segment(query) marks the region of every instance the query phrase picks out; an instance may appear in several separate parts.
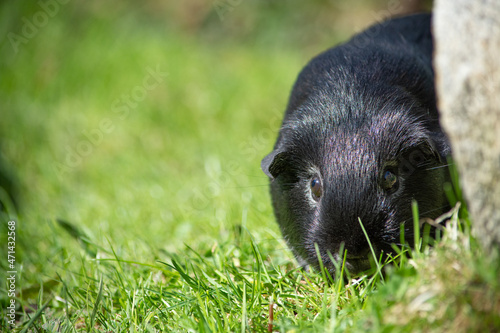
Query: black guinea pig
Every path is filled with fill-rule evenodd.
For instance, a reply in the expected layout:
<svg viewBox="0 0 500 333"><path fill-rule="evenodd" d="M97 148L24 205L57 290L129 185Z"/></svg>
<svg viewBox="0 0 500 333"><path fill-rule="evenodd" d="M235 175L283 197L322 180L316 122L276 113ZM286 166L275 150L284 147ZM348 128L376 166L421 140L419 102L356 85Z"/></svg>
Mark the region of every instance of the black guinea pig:
<svg viewBox="0 0 500 333"><path fill-rule="evenodd" d="M319 267L316 243L324 265L332 274L335 270L331 258L337 261L345 260L347 269L354 275L370 268L371 249L359 221L364 227L377 256L393 252L392 244L400 244L400 233L403 228L406 239L412 244L414 235L411 205L413 200L418 201L420 217L436 218L450 208L442 186L449 178L446 158L451 153L448 140L440 126L435 94L432 61L431 14L418 14L385 21L373 26L355 36L348 42L328 50L311 60L300 74L294 86L274 150L262 160L262 169L270 178L271 194L275 215L285 239L301 265Z"/></svg>

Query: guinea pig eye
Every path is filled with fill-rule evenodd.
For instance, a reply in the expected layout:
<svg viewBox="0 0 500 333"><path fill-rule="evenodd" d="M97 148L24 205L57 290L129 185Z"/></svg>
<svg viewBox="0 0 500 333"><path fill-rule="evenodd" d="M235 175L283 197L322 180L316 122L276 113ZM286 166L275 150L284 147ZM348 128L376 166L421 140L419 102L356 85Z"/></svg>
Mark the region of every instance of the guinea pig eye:
<svg viewBox="0 0 500 333"><path fill-rule="evenodd" d="M387 171L384 171L382 179L382 187L386 190L391 190L395 189L398 181L398 178L395 173L394 173L389 170L385 170Z"/></svg>
<svg viewBox="0 0 500 333"><path fill-rule="evenodd" d="M322 194L322 185L320 179L316 178L315 178L311 180L310 186L312 195L315 200L318 201Z"/></svg>

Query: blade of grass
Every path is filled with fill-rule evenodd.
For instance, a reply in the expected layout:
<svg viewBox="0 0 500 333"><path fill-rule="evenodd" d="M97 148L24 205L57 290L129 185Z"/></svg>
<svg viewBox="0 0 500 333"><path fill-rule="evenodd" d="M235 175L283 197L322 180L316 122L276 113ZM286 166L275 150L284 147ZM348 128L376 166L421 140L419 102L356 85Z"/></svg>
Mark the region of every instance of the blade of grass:
<svg viewBox="0 0 500 333"><path fill-rule="evenodd" d="M51 300L48 300L42 307L37 310L33 317L31 317L29 321L26 325L20 332L21 333L26 333L31 326L42 314L45 309L48 305Z"/></svg>
<svg viewBox="0 0 500 333"><path fill-rule="evenodd" d="M358 218L358 220L365 236L369 245L369 247L370 249L375 262L375 264L377 267L377 273L380 277L382 281L384 281L384 277L382 273L382 267L379 262L379 260L376 255L375 251L370 240L365 228L361 220L361 219Z"/></svg>
<svg viewBox="0 0 500 333"><path fill-rule="evenodd" d="M242 317L241 322L242 320L241 327L241 332L244 333L245 333L246 329L247 312L246 311L246 288L244 285L243 289L243 293L242 310Z"/></svg>
<svg viewBox="0 0 500 333"><path fill-rule="evenodd" d="M414 233L414 248L416 253L420 255L420 228L419 217L418 204L414 199L412 202L412 213L413 217Z"/></svg>
<svg viewBox="0 0 500 333"><path fill-rule="evenodd" d="M333 280L330 276L329 280L327 277L327 273L320 253L319 247L317 243L314 244L315 248L316 254L317 255L320 269L323 279L323 280L326 284L329 281L333 282ZM329 274L328 275L329 277Z"/></svg>
<svg viewBox="0 0 500 333"><path fill-rule="evenodd" d="M95 318L97 314L97 312L99 308L99 304L102 298L103 284L103 280L102 275L99 284L99 289L98 293L90 319L90 325L87 329L88 332L92 332L91 331L94 326Z"/></svg>

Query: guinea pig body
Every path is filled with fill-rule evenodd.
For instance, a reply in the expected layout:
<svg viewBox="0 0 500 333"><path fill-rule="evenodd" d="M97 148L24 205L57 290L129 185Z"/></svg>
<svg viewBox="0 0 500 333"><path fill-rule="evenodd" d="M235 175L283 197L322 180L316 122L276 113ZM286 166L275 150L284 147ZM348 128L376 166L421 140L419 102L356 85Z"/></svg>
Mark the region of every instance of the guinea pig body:
<svg viewBox="0 0 500 333"><path fill-rule="evenodd" d="M271 179L271 194L275 215L284 237L301 265L319 266L316 245L324 265L333 273L334 265L331 259L342 260L345 252L346 267L354 274L369 269L371 255L369 244L360 224L361 220L376 254L393 252L391 244L400 244L400 230L404 229L406 239L411 240L413 236L412 201L417 200L421 217L436 218L449 208L442 185L449 178L445 158L451 153L448 141L440 126L434 90L434 78L432 66L432 40L429 14L419 14L387 21L374 26L355 36L348 42L328 50L315 58L302 70L294 86L274 150L262 160L262 169Z"/></svg>

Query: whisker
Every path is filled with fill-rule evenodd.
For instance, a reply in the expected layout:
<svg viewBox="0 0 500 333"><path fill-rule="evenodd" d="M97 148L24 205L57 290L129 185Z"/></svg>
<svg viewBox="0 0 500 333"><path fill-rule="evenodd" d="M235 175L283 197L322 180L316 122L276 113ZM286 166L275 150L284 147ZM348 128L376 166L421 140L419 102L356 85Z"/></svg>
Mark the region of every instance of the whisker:
<svg viewBox="0 0 500 333"><path fill-rule="evenodd" d="M421 225L423 225L423 223L427 223L437 228L442 229L442 228L441 224L452 217L452 215L458 211L460 207L461 203L457 201L457 204L449 211L441 215L435 219L425 218L421 219Z"/></svg>
<svg viewBox="0 0 500 333"><path fill-rule="evenodd" d="M249 188L266 187L270 185L268 184L262 184L260 185L252 185L242 186L238 186L224 187L224 189L244 189Z"/></svg>
<svg viewBox="0 0 500 333"><path fill-rule="evenodd" d="M389 245L395 245L401 247L406 247L406 244L403 244L399 242L383 242L384 244Z"/></svg>
<svg viewBox="0 0 500 333"><path fill-rule="evenodd" d="M420 213L419 212L419 217L423 215L426 215L430 213L438 210L442 210L444 208L448 206L446 205L444 205L435 209L430 210ZM402 221L401 223L405 223L411 220L413 220L413 217L411 217L407 219Z"/></svg>
<svg viewBox="0 0 500 333"><path fill-rule="evenodd" d="M450 164L444 164L446 165L437 166L432 168L428 168L424 170L433 170L446 167L453 165L455 164L453 163L448 163Z"/></svg>

